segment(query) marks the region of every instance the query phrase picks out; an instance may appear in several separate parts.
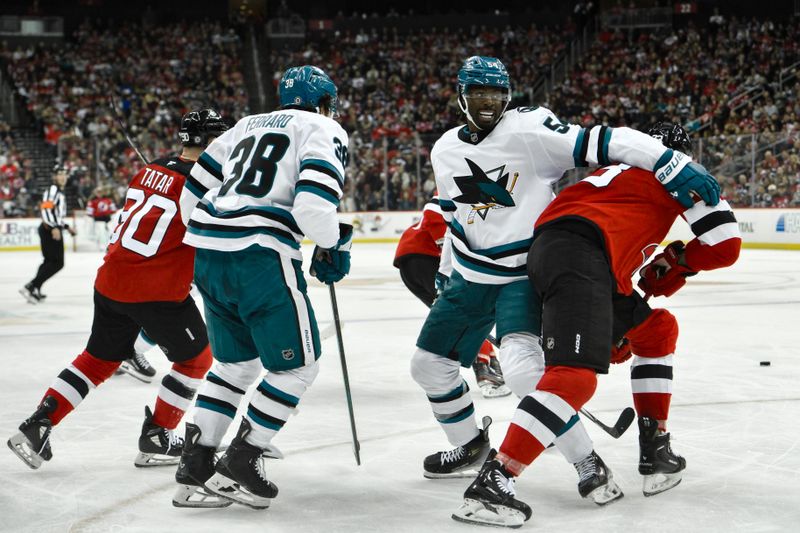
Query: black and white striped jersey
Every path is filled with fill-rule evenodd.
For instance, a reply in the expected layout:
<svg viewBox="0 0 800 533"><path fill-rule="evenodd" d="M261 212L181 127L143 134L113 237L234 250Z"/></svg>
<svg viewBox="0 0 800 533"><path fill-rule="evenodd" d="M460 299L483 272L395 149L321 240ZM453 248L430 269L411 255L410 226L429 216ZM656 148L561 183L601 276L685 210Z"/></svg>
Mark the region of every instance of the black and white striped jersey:
<svg viewBox="0 0 800 533"><path fill-rule="evenodd" d="M63 191L55 184L51 184L44 192L40 206L41 218L46 225L52 227L64 228L66 226L65 222L66 214L66 200Z"/></svg>

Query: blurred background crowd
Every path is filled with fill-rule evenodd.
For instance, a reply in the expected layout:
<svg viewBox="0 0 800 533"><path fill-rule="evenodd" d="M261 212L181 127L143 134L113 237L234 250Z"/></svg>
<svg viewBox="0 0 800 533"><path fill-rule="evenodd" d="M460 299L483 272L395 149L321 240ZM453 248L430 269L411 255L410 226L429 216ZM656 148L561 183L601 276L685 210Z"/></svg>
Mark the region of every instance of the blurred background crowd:
<svg viewBox="0 0 800 533"><path fill-rule="evenodd" d="M660 119L683 124L693 135L695 158L715 173L732 205L743 207L800 207L800 77L800 23L797 16L746 16L717 9L679 18L666 2L645 2L646 6L580 2L545 19L499 10L458 18L400 14L394 9L380 13L294 13L284 4L273 14L243 0L234 14L210 20L161 20L149 9L138 19L82 19L69 26L58 39L0 40L0 81L8 98L0 109L0 199L5 217L34 213L39 191L49 180L53 162L58 159L70 169L68 193L71 208L82 208L99 193L119 201L130 178L142 164L124 138L125 127L146 157L153 158L177 151L177 128L181 114L197 106L214 106L230 121L275 107L277 81L287 66L314 63L327 71L339 86L339 120L350 135L350 155L343 210L417 210L436 189L429 161L430 147L444 131L464 122L456 104L456 73L464 58L476 54L500 57L508 67L513 87L513 106L543 105L563 120L587 126L602 124L645 129ZM565 184L580 177L579 173L564 177Z"/></svg>

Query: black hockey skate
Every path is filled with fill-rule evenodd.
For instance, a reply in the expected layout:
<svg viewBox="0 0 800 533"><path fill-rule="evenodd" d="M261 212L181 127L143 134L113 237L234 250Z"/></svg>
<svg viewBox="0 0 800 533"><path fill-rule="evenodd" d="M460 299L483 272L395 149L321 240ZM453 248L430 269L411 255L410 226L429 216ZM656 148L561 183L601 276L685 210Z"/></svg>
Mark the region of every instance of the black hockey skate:
<svg viewBox="0 0 800 533"><path fill-rule="evenodd" d="M477 383L484 398L496 398L510 395L511 391L505 383L499 364L496 357L492 357L488 364L477 359L473 364L473 369L475 373Z"/></svg>
<svg viewBox="0 0 800 533"><path fill-rule="evenodd" d="M424 459L424 477L431 479L446 478L456 478L471 477L475 475L485 460L490 450L488 429L492 422L490 417L484 416L482 422L483 428L475 438L469 442L452 450L434 453Z"/></svg>
<svg viewBox="0 0 800 533"><path fill-rule="evenodd" d="M144 467L178 465L185 441L171 430L152 423L153 412L146 405L145 410L145 418L138 444L139 448L139 453L135 459L134 464L138 467Z"/></svg>
<svg viewBox="0 0 800 533"><path fill-rule="evenodd" d="M460 508L452 514L452 518L457 521L474 524L499 527L520 528L532 515L531 507L515 498L514 479L498 461L494 460L495 450L491 450L490 454L477 477L464 493L464 502Z"/></svg>
<svg viewBox="0 0 800 533"><path fill-rule="evenodd" d="M641 416L638 420L640 451L639 473L644 476L643 485L643 492L645 496L651 496L668 490L676 486L681 482L682 476L681 472L686 468L686 462L684 458L673 453L670 444L670 434L659 431L656 419Z"/></svg>
<svg viewBox="0 0 800 533"><path fill-rule="evenodd" d="M589 456L574 464L579 476L578 490L582 498L588 498L598 505L605 505L623 497L623 493L613 478L613 474L596 452L593 450Z"/></svg>
<svg viewBox="0 0 800 533"><path fill-rule="evenodd" d="M34 286L29 283L24 286L19 292L28 302L28 303L35 304L42 302L46 297L46 295L41 294L40 289Z"/></svg>
<svg viewBox="0 0 800 533"><path fill-rule="evenodd" d="M245 441L245 437L253 430L247 418L243 420L236 436L221 459L217 462L214 475L205 483L205 487L213 493L237 503L256 509L265 509L269 507L271 500L278 495L278 487L266 478L262 457L264 450Z"/></svg>
<svg viewBox="0 0 800 533"><path fill-rule="evenodd" d="M174 507L211 508L231 506L233 502L210 492L204 487L204 483L215 474L216 451L213 447L201 445L198 441L201 435L201 429L195 424L187 423L183 450L175 478L179 486L172 499Z"/></svg>
<svg viewBox="0 0 800 533"><path fill-rule="evenodd" d="M46 396L34 413L19 426L19 432L11 437L7 442L10 449L24 462L32 469L38 469L44 461L49 461L52 457L52 452L49 441L52 425L48 415L57 409L57 400L51 396Z"/></svg>
<svg viewBox="0 0 800 533"><path fill-rule="evenodd" d="M120 374L125 373L143 382L148 383L152 382L152 378L156 375L156 371L142 353L135 353L134 357L124 360L121 364L117 372Z"/></svg>

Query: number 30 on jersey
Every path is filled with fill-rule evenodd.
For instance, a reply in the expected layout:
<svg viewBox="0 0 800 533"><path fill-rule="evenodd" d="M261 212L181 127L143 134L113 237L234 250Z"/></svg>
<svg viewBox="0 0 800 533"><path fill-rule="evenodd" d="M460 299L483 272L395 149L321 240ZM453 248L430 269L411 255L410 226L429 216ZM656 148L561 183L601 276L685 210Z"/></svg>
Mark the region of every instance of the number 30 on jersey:
<svg viewBox="0 0 800 533"><path fill-rule="evenodd" d="M178 208L174 200L153 193L145 200L146 193L142 189L129 188L126 197L125 207L119 216L119 221L109 240L109 246L121 239L121 246L144 257L152 257L157 253L166 232L173 218L178 212ZM154 228L146 242L136 238L136 234L144 218L151 220L155 218L155 223L145 224Z"/></svg>

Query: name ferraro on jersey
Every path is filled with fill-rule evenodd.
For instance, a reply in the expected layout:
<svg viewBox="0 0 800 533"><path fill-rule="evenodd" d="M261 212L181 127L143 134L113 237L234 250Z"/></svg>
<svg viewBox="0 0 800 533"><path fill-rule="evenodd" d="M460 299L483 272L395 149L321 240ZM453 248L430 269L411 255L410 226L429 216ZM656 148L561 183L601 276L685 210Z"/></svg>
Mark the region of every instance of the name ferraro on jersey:
<svg viewBox="0 0 800 533"><path fill-rule="evenodd" d="M253 245L269 248L296 259L301 259L300 243L305 235L322 247L333 247L339 238L336 212L342 193L347 155L348 134L334 120L314 112L297 109L285 109L271 113L244 117L233 127L209 145L193 168L181 199L181 208L186 217L187 227L185 242L199 248L228 251L242 250Z"/></svg>

